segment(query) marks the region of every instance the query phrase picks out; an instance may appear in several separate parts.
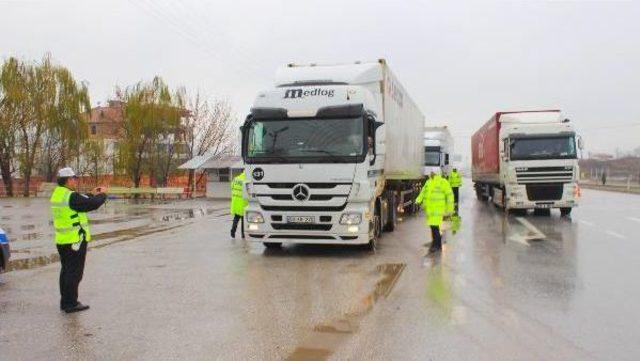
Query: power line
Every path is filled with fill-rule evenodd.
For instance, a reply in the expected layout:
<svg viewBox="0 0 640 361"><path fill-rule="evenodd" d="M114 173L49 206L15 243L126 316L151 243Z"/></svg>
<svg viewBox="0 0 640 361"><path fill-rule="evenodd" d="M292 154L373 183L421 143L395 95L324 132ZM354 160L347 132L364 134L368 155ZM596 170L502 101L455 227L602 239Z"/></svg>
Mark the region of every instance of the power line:
<svg viewBox="0 0 640 361"><path fill-rule="evenodd" d="M158 3L142 0L140 1L128 0L134 5L153 17L160 22L169 26L173 31L173 32L194 45L202 51L211 60L215 60L219 61L224 59L217 52L205 44L191 28L185 27L186 23L172 17L171 15L155 6ZM244 67L239 66L239 62L231 62L230 67L233 67L237 71L251 77L255 76L255 70L253 74L248 74L249 67Z"/></svg>

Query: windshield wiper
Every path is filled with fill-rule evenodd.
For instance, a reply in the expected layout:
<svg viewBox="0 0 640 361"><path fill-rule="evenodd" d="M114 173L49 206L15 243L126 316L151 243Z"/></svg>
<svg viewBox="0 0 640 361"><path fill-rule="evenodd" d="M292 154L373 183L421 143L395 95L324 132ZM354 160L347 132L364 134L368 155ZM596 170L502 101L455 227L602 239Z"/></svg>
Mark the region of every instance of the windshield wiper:
<svg viewBox="0 0 640 361"><path fill-rule="evenodd" d="M330 151L321 149L304 149L300 151L306 153L321 153L325 154L329 156L331 160L337 161L341 161L343 160L345 156L336 154Z"/></svg>
<svg viewBox="0 0 640 361"><path fill-rule="evenodd" d="M269 154L269 155L254 156L250 158L254 161L269 163L274 163L274 161L277 161L285 163L289 160L288 159L282 156L278 155L273 155Z"/></svg>

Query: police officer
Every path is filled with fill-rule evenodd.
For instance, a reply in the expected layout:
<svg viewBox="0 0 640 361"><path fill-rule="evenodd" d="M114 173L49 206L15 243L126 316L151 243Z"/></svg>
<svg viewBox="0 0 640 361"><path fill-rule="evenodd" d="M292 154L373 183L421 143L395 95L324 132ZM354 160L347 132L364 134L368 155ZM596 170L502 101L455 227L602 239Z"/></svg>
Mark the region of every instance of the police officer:
<svg viewBox="0 0 640 361"><path fill-rule="evenodd" d="M460 188L462 184L462 180L461 176L458 171L457 168L453 168L453 169L448 177L448 180L452 189L454 197L455 209L455 213L458 214L459 206L459 188Z"/></svg>
<svg viewBox="0 0 640 361"><path fill-rule="evenodd" d="M246 179L246 175L244 171L234 178L231 184L231 201L230 210L232 215L234 216L231 231L231 238L235 238L236 229L239 221L241 222L241 234L243 239L245 238L244 231L244 223L243 219L245 209L249 202L243 197L243 187Z"/></svg>
<svg viewBox="0 0 640 361"><path fill-rule="evenodd" d="M57 176L57 186L53 191L50 200L56 244L58 252L60 256L61 268L59 283L61 297L60 304L60 309L67 313L72 313L85 310L90 306L78 302L78 286L82 279L87 249L87 243L91 241L91 235L89 227L89 221L86 213L97 209L106 201L106 195L100 187L95 189L96 195L90 194L83 194L76 192L77 182L77 177L73 170L67 167L59 170Z"/></svg>
<svg viewBox="0 0 640 361"><path fill-rule="evenodd" d="M422 204L426 214L426 224L430 227L432 235L432 242L428 253L439 252L442 248L442 244L440 228L442 224L444 216L453 213L454 205L453 193L448 181L440 175L439 170L434 170L427 181L422 188L420 193L416 200L416 204Z"/></svg>

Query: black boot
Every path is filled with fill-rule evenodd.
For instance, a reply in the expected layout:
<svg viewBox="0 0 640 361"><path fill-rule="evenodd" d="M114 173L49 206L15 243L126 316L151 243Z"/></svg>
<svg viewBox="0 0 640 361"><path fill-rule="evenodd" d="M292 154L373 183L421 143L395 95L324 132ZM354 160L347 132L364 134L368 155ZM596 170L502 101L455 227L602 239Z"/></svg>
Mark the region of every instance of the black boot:
<svg viewBox="0 0 640 361"><path fill-rule="evenodd" d="M79 302L75 305L75 306L67 308L64 309L64 312L67 313L73 313L82 311L86 310L90 308L89 305L85 305Z"/></svg>

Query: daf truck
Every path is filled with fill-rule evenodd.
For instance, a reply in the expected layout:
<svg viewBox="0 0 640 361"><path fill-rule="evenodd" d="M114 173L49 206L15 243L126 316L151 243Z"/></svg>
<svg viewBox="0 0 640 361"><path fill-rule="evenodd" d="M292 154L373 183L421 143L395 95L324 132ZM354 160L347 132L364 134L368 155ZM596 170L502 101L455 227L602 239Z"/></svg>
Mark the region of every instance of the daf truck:
<svg viewBox="0 0 640 361"><path fill-rule="evenodd" d="M532 111L498 112L477 131L472 135L472 179L478 199L485 201L489 199L498 206L516 213L523 213L533 208L537 213L550 214L551 209L558 208L563 216L569 215L573 207L577 206L579 189L578 148L582 148L582 139L577 135L571 122L563 117L559 109Z"/></svg>
<svg viewBox="0 0 640 361"><path fill-rule="evenodd" d="M424 146L425 160L423 170L423 174L427 177L433 170L438 169L446 174L449 174L452 168L451 166L453 153L453 138L447 126L435 126L431 127L425 127L424 134Z"/></svg>
<svg viewBox="0 0 640 361"><path fill-rule="evenodd" d="M262 243L267 247L280 247L282 243L347 244L366 244L373 249L383 230L394 231L400 213L411 213L415 208L414 202L423 180L422 167L424 163L423 134L425 118L383 59L375 62L331 65L288 65L278 71L274 88L258 94L242 128L242 155L247 176L245 187L249 202L245 214L245 231L249 240Z"/></svg>

